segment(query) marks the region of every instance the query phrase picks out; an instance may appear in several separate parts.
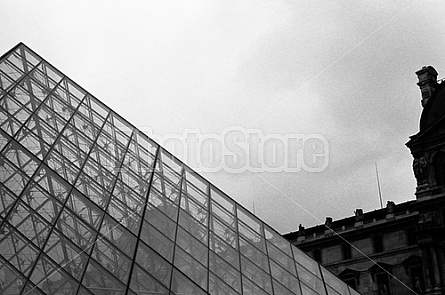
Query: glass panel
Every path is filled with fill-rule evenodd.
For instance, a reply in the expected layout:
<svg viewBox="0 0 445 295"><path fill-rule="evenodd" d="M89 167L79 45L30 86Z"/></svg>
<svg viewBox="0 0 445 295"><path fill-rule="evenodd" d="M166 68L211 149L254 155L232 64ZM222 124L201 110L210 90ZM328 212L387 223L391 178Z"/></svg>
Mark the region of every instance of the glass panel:
<svg viewBox="0 0 445 295"><path fill-rule="evenodd" d="M166 197L165 193L163 196L155 187L151 187L149 199L149 203L164 213L173 220L176 220L177 218L178 211L178 207L175 203L179 200L179 191L175 191L167 197ZM174 194L174 199L171 201L172 194ZM165 188L170 188L170 186L166 185ZM147 204L147 206L147 212L149 209Z"/></svg>
<svg viewBox="0 0 445 295"><path fill-rule="evenodd" d="M272 294L267 292L265 290L261 288L257 285L244 276L243 277L243 295L265 295Z"/></svg>
<svg viewBox="0 0 445 295"><path fill-rule="evenodd" d="M257 248L265 253L266 253L265 245L265 241L263 237L257 232L253 230L253 229L241 222L238 222L238 228L240 236L240 244L241 242L241 236L245 238L246 241L250 241L248 242L253 245Z"/></svg>
<svg viewBox="0 0 445 295"><path fill-rule="evenodd" d="M41 160L45 157L48 152L50 148L48 144L41 138L45 137L44 132L40 132L38 135L26 127L23 127L20 131L16 136L16 140L21 143L24 147L34 155ZM33 121L29 121L30 125ZM48 135L49 138L53 135Z"/></svg>
<svg viewBox="0 0 445 295"><path fill-rule="evenodd" d="M80 191L92 201L102 209L106 208L108 204L110 192L105 190L95 181L91 177L87 176L84 172L81 172L75 185L76 188Z"/></svg>
<svg viewBox="0 0 445 295"><path fill-rule="evenodd" d="M163 195L159 198L162 198L167 199L176 204L180 203L179 202L179 182L174 182L167 178L163 175L160 173L155 173L155 174L152 181L152 191L155 187L158 193L159 192L158 194ZM157 165L161 164L159 163L159 161ZM151 202L151 198L150 196L150 200Z"/></svg>
<svg viewBox="0 0 445 295"><path fill-rule="evenodd" d="M211 216L211 230L216 234L222 239L230 245L235 248L238 249L238 242L237 244L238 238L236 232L230 227L226 224L219 220L218 218Z"/></svg>
<svg viewBox="0 0 445 295"><path fill-rule="evenodd" d="M241 276L239 271L238 271L229 264L222 259L217 255L210 251L210 256L209 269L219 277L223 281L236 290L236 291L241 292Z"/></svg>
<svg viewBox="0 0 445 295"><path fill-rule="evenodd" d="M11 77L13 77L15 81L19 79L21 75L23 75L25 71L24 69L22 60L20 56L21 55L16 52L14 52L8 56L7 59L2 60L0 64L0 69L4 72Z"/></svg>
<svg viewBox="0 0 445 295"><path fill-rule="evenodd" d="M169 286L170 282L172 268L171 264L170 264L154 251L147 246L143 243L139 243L139 248L137 253L136 262L147 272L153 277L159 281L166 286Z"/></svg>
<svg viewBox="0 0 445 295"><path fill-rule="evenodd" d="M87 93L79 86L73 82L69 80L65 80L64 83L64 88L69 92L69 96L66 97L67 99L68 104L73 106L74 108L78 108L77 107L80 102L84 97Z"/></svg>
<svg viewBox="0 0 445 295"><path fill-rule="evenodd" d="M59 232L54 228L51 234L45 247L45 253L62 268L69 274L76 279L79 280L85 268L87 261L88 257L87 256L88 250L83 251L71 242L75 240L72 240L66 237Z"/></svg>
<svg viewBox="0 0 445 295"><path fill-rule="evenodd" d="M8 61L4 60L1 64L0 62L0 70L7 75L10 79L14 81L14 82L20 79L20 78L23 74L23 71L18 68L10 61Z"/></svg>
<svg viewBox="0 0 445 295"><path fill-rule="evenodd" d="M204 265L207 265L207 260L208 250L207 246L203 244L196 239L185 230L179 226L178 228L176 240L176 244L179 246L197 260Z"/></svg>
<svg viewBox="0 0 445 295"><path fill-rule="evenodd" d="M200 205L205 208L207 208L208 201L208 197L206 192L203 192L197 188L190 182L188 180L184 180L186 181L183 181L183 192L187 193L187 195Z"/></svg>
<svg viewBox="0 0 445 295"><path fill-rule="evenodd" d="M266 240L274 245L274 246L282 251L289 256L292 257L291 244L274 230L268 226L266 224L264 227Z"/></svg>
<svg viewBox="0 0 445 295"><path fill-rule="evenodd" d="M121 252L105 238L101 238L96 241L95 246L92 252L91 256L100 264L117 278L125 284L127 283L129 273L131 265L131 260Z"/></svg>
<svg viewBox="0 0 445 295"><path fill-rule="evenodd" d="M78 142L76 141L76 137L68 139L67 137L63 136L59 138L59 139L55 145L55 149L73 164L80 168L83 164L87 158L87 154L78 148ZM64 134L69 135L70 134L66 134L68 129L69 130L73 130L72 129L66 128Z"/></svg>
<svg viewBox="0 0 445 295"><path fill-rule="evenodd" d="M170 294L166 287L165 287L154 279L149 275L141 268L136 265L134 267L130 285L130 287L136 294L141 295L153 294L160 295L164 294L165 295Z"/></svg>
<svg viewBox="0 0 445 295"><path fill-rule="evenodd" d="M301 295L301 290L300 292L298 281L297 281L295 286L293 289L293 291L291 291L283 286L275 280L273 280L273 284L274 294L277 295Z"/></svg>
<svg viewBox="0 0 445 295"><path fill-rule="evenodd" d="M8 112L8 113L22 124L29 118L31 114L31 110L25 107L19 102L16 99L9 95L6 95L0 102L0 107L1 107ZM20 98L25 95L23 94L18 93L21 88L19 89L14 89L14 91L16 91L19 96L16 98Z"/></svg>
<svg viewBox="0 0 445 295"><path fill-rule="evenodd" d="M83 168L83 172L89 176L102 187L109 191L111 190L112 184L115 179L115 176L106 170L102 168L101 167L99 163L92 158L92 156L95 156L95 153L93 152L88 159Z"/></svg>
<svg viewBox="0 0 445 295"><path fill-rule="evenodd" d="M40 63L30 74L30 78L31 77L41 85L43 94L42 101L49 94L54 87L55 87L56 83L54 80L47 76L45 72L46 68L44 64Z"/></svg>
<svg viewBox="0 0 445 295"><path fill-rule="evenodd" d="M24 54L21 54L21 58L27 61L27 63L33 66L37 65L41 60L41 58L40 58L34 53L25 46L21 46L20 50L23 50Z"/></svg>
<svg viewBox="0 0 445 295"><path fill-rule="evenodd" d="M48 166L70 183L73 184L79 172L79 169L59 153L55 150L51 150L53 151L48 155L46 159Z"/></svg>
<svg viewBox="0 0 445 295"><path fill-rule="evenodd" d="M337 293L344 295L349 295L348 286L342 281L327 270L325 268L321 268L324 280L324 282L336 290Z"/></svg>
<svg viewBox="0 0 445 295"><path fill-rule="evenodd" d="M36 247L21 235L11 226L5 221L0 229L0 235L3 237L0 241L0 255L8 261L17 269L24 275L27 276L30 269L34 262L37 257L38 251Z"/></svg>
<svg viewBox="0 0 445 295"><path fill-rule="evenodd" d="M159 165L159 170L156 171L160 171L166 179L168 179L175 184L178 185L181 178L183 165L175 158L167 152L165 150L161 149L161 153L160 153L157 165Z"/></svg>
<svg viewBox="0 0 445 295"><path fill-rule="evenodd" d="M290 273L284 268L280 267L278 264L273 261L270 261L272 277L278 281L281 284L296 294L299 294L300 290L298 279ZM279 289L281 289L280 288L279 284L274 283L274 289L276 284Z"/></svg>
<svg viewBox="0 0 445 295"><path fill-rule="evenodd" d="M255 265L246 258L245 257L241 257L241 269L242 273L255 283L256 285L260 286L262 290L264 290L270 294L272 293L271 279L270 275L265 272L261 269ZM243 286L244 284L244 278L243 280Z"/></svg>
<svg viewBox="0 0 445 295"><path fill-rule="evenodd" d="M23 283L27 280L21 273L11 266L0 256L0 278L2 278L2 281L0 285L0 291L3 294L20 294L20 290L23 286Z"/></svg>
<svg viewBox="0 0 445 295"><path fill-rule="evenodd" d="M76 282L66 274L62 270L43 254L39 258L30 278L30 280L40 288L46 294L64 294L73 293L77 290L78 282Z"/></svg>
<svg viewBox="0 0 445 295"><path fill-rule="evenodd" d="M227 211L219 204L214 202L212 202L211 211L212 209L212 214L220 219L225 222L226 227L231 227L234 231L235 229L235 216Z"/></svg>
<svg viewBox="0 0 445 295"><path fill-rule="evenodd" d="M300 287L301 285L302 294L305 295L314 295L325 294L327 293L323 290L315 290L306 285L305 283L301 282ZM319 293L320 292L322 293Z"/></svg>
<svg viewBox="0 0 445 295"><path fill-rule="evenodd" d="M95 124L95 129L100 129L103 124L104 121L107 114L107 112L102 112L105 116L99 114L94 110L93 110L91 105L90 96L88 95L84 100L82 104L79 106L78 111L80 113L93 124Z"/></svg>
<svg viewBox="0 0 445 295"><path fill-rule="evenodd" d="M16 200L16 198L1 182L0 184L0 217L5 217L8 213L12 206Z"/></svg>
<svg viewBox="0 0 445 295"><path fill-rule="evenodd" d="M136 237L110 217L105 214L103 223L100 232L103 235L115 246L125 253L129 257L133 257L135 249L136 243Z"/></svg>
<svg viewBox="0 0 445 295"><path fill-rule="evenodd" d="M147 210L145 216L145 220L147 221L157 229L165 235L172 240L174 240L175 233L176 227L176 223L174 222L156 208L153 208L151 205L147 204Z"/></svg>
<svg viewBox="0 0 445 295"><path fill-rule="evenodd" d="M28 181L29 178L20 170L2 155L0 155L0 182L4 184L7 188L17 195L19 195Z"/></svg>
<svg viewBox="0 0 445 295"><path fill-rule="evenodd" d="M207 207L203 207L197 203L192 200L188 195L183 193L181 196L181 208L185 210L188 214L190 214L193 218L204 226L207 226L208 214Z"/></svg>
<svg viewBox="0 0 445 295"><path fill-rule="evenodd" d="M36 213L22 202L18 202L8 217L8 220L13 227L25 236L37 246L42 247L46 239L50 229L50 225L42 218Z"/></svg>
<svg viewBox="0 0 445 295"><path fill-rule="evenodd" d="M84 161L86 158L86 154L89 153L89 152L93 145L93 140L84 135L80 133L79 133L77 129L72 127L71 123L64 131L63 134L64 137L61 139L65 140L67 139L69 140L71 145L74 144L78 150L79 149L84 153L82 153L76 156L79 157ZM68 159L72 160L73 162L75 161L70 158Z"/></svg>
<svg viewBox="0 0 445 295"><path fill-rule="evenodd" d="M222 240L219 237L212 233L210 233L210 241L209 245L210 249L217 253L220 256L227 262L234 267L238 269L239 269L239 255L241 255L237 251Z"/></svg>
<svg viewBox="0 0 445 295"><path fill-rule="evenodd" d="M0 129L0 151L5 147L10 140L11 139L4 131Z"/></svg>
<svg viewBox="0 0 445 295"><path fill-rule="evenodd" d="M80 284L80 288L77 295L95 295L93 294L84 287L81 285Z"/></svg>
<svg viewBox="0 0 445 295"><path fill-rule="evenodd" d="M326 293L324 286L324 285L321 279L313 274L302 267L297 263L297 270L300 281L304 282L304 283L312 289L317 291L317 294L321 294L325 295ZM303 285L302 288L304 290Z"/></svg>
<svg viewBox="0 0 445 295"><path fill-rule="evenodd" d="M241 294L234 290L227 284L223 282L220 278L212 273L209 273L209 292L210 294L219 295L236 295Z"/></svg>
<svg viewBox="0 0 445 295"><path fill-rule="evenodd" d="M207 280L208 270L201 264L180 248L176 246L175 251L174 265L180 270L184 273L196 283L206 290L207 288Z"/></svg>
<svg viewBox="0 0 445 295"><path fill-rule="evenodd" d="M143 132L139 131L136 133L136 137L138 144L139 142L138 150L139 148L139 155L142 160L148 163L153 163L154 159L154 155L156 154L158 148L158 144L146 136Z"/></svg>
<svg viewBox="0 0 445 295"><path fill-rule="evenodd" d="M195 284L188 278L181 273L175 269L174 268L173 274L171 291L175 293L172 294L181 295L185 295L183 294L192 295L206 295L207 293L200 288Z"/></svg>
<svg viewBox="0 0 445 295"><path fill-rule="evenodd" d="M285 269L292 273L292 274L296 276L296 273L295 264L294 260L275 247L275 246L268 242L267 245L268 250L269 254L269 258L270 258L277 262Z"/></svg>
<svg viewBox="0 0 445 295"><path fill-rule="evenodd" d="M194 188L198 189L201 194L207 194L207 192L209 185L208 181L207 181L201 176L187 167L185 170L185 174L187 181L188 184L189 182L189 185L193 185Z"/></svg>
<svg viewBox="0 0 445 295"><path fill-rule="evenodd" d="M9 91L9 95L5 97L1 104L1 106L5 108L5 110L9 111L8 104L7 100L13 100L19 103L16 105L24 106L27 110L31 112L36 110L41 101L36 101L35 96L31 94L31 90L29 82L29 78L25 77L19 84L15 84L15 86Z"/></svg>
<svg viewBox="0 0 445 295"><path fill-rule="evenodd" d="M96 232L86 224L83 220L66 208L65 207L62 213L55 224L57 229L59 229L70 241L74 242L77 246L86 251L92 244L96 236Z"/></svg>
<svg viewBox="0 0 445 295"><path fill-rule="evenodd" d="M103 268L96 262L91 258L89 264L82 281L82 284L94 294L97 295L120 295L125 293L126 286L113 276L109 272Z"/></svg>
<svg viewBox="0 0 445 295"><path fill-rule="evenodd" d="M0 106L0 128L5 131L5 132L11 136L14 136L18 130L20 126L20 123L9 114L2 108Z"/></svg>
<svg viewBox="0 0 445 295"><path fill-rule="evenodd" d="M42 165L39 171L34 176L34 180L42 187L54 197L58 199L60 202L64 203L71 189L71 187L59 176L49 169L44 165Z"/></svg>
<svg viewBox="0 0 445 295"><path fill-rule="evenodd" d="M254 215L243 208L239 206L237 206L237 213L238 219L255 231L259 236L263 236L262 229L262 224Z"/></svg>
<svg viewBox="0 0 445 295"><path fill-rule="evenodd" d="M60 132L67 122L71 117L75 110L72 106L68 105L64 99L60 96L60 91L64 91L62 90L60 84L46 100L42 106L41 105L41 110L46 112L51 115L52 119L50 124L52 127ZM41 118L46 118L45 116Z"/></svg>
<svg viewBox="0 0 445 295"><path fill-rule="evenodd" d="M167 260L171 262L173 253L173 242L166 237L152 226L148 223L144 221L141 234L141 239L148 245L160 254Z"/></svg>
<svg viewBox="0 0 445 295"><path fill-rule="evenodd" d="M269 272L269 267L268 260L267 256L249 243L244 239L240 237L240 250L242 254L248 258L263 270L267 272Z"/></svg>
<svg viewBox="0 0 445 295"><path fill-rule="evenodd" d="M6 62L9 64L14 65L15 69L20 72L25 72L25 66L28 67L29 65L26 61L25 57L21 55L20 49L16 51L9 55L5 61Z"/></svg>
<svg viewBox="0 0 445 295"><path fill-rule="evenodd" d="M35 211L39 213L48 223L53 223L60 212L62 205L48 193L42 188L35 183L31 183L28 187L24 192L22 196L22 200L27 204Z"/></svg>
<svg viewBox="0 0 445 295"><path fill-rule="evenodd" d="M71 193L66 205L69 209L95 229L97 229L99 225L101 218L104 212L101 210L92 202L83 195L79 193L74 189Z"/></svg>
<svg viewBox="0 0 445 295"><path fill-rule="evenodd" d="M308 270L314 274L319 277L321 277L321 276L318 263L310 258L309 256L294 246L292 244L292 250L294 255L294 259L299 262L297 264L297 270L299 266L299 264L302 265Z"/></svg>
<svg viewBox="0 0 445 295"><path fill-rule="evenodd" d="M42 73L44 73L46 77L52 80L56 83L60 81L62 79L62 75L58 70L54 68L49 64L46 62L44 61L37 67L41 69Z"/></svg>
<svg viewBox="0 0 445 295"><path fill-rule="evenodd" d="M8 90L13 83L14 82L12 78L7 75L1 70L0 71L0 90L3 90L1 91L0 92L0 99L1 101L1 96L5 95ZM0 69L1 68L4 66L0 65Z"/></svg>
<svg viewBox="0 0 445 295"><path fill-rule="evenodd" d="M141 221L141 217L136 213L132 211L118 200L113 197L108 207L107 212L122 225L129 230L137 236L139 227Z"/></svg>
<svg viewBox="0 0 445 295"><path fill-rule="evenodd" d="M180 213L179 224L184 228L197 239L203 243L203 244L207 244L208 231L206 227L202 224L198 222L183 210L180 210Z"/></svg>
<svg viewBox="0 0 445 295"><path fill-rule="evenodd" d="M48 295L46 294L45 294L36 286L30 281L28 281L28 282L24 288L22 292L22 294L31 295Z"/></svg>
<svg viewBox="0 0 445 295"><path fill-rule="evenodd" d="M340 293L336 290L330 286L328 285L326 285L327 290L327 294L330 295L341 295L341 293ZM346 293L349 295L349 292ZM346 289L347 291L347 286Z"/></svg>
<svg viewBox="0 0 445 295"><path fill-rule="evenodd" d="M45 100L48 95L50 92L53 85L53 83L51 86L47 86L44 80L45 79L40 72L36 71L34 71L31 75L27 76L24 80L23 86L27 85L26 86L27 90L34 95L32 97L31 101L32 100L36 99L38 101L33 103L39 103Z"/></svg>
<svg viewBox="0 0 445 295"><path fill-rule="evenodd" d="M81 114L79 112L75 112L70 122L73 132L79 132L86 136L87 137L92 140L95 140L99 132L98 127L90 122L90 121Z"/></svg>

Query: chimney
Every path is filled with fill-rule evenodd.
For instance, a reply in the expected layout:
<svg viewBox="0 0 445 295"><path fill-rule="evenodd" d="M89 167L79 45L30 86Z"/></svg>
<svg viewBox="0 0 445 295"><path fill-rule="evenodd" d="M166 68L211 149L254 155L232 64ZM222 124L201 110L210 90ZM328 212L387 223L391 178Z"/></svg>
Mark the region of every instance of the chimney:
<svg viewBox="0 0 445 295"><path fill-rule="evenodd" d="M333 220L333 218L331 217L326 217L325 224L326 227L330 228L332 224Z"/></svg>
<svg viewBox="0 0 445 295"><path fill-rule="evenodd" d="M436 70L431 66L424 66L423 68L416 72L416 73L418 77L419 81L417 84L419 87L421 91L422 100L421 101L422 107L426 107L425 106L427 102L431 97L433 92L436 88L438 84L437 81L437 76L438 74Z"/></svg>

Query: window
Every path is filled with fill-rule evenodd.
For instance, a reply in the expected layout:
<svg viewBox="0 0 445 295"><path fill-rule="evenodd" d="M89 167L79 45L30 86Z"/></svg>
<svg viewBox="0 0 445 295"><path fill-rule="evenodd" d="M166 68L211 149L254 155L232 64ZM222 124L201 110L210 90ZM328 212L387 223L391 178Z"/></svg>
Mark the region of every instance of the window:
<svg viewBox="0 0 445 295"><path fill-rule="evenodd" d="M360 275L359 271L347 268L341 272L338 276L338 277L352 288L355 290L357 290L359 285L359 279Z"/></svg>
<svg viewBox="0 0 445 295"><path fill-rule="evenodd" d="M406 235L407 245L409 246L416 245L417 243L417 239L415 234L415 230L417 230L413 227L409 227L406 231Z"/></svg>
<svg viewBox="0 0 445 295"><path fill-rule="evenodd" d="M383 252L383 241L382 236L378 235L375 235L372 240L373 242L374 253L378 253Z"/></svg>
<svg viewBox="0 0 445 295"><path fill-rule="evenodd" d="M445 184L445 153L441 151L439 151L434 157L433 163L434 167L435 178L437 186L444 186Z"/></svg>
<svg viewBox="0 0 445 295"><path fill-rule="evenodd" d="M344 245L343 243L341 247L342 251L342 254L343 260L351 259L351 245L348 243L344 243Z"/></svg>
<svg viewBox="0 0 445 295"><path fill-rule="evenodd" d="M389 277L387 273L378 273L380 274L376 274L376 280L378 292L378 295L391 295L389 280Z"/></svg>
<svg viewBox="0 0 445 295"><path fill-rule="evenodd" d="M357 279L353 278L349 278L347 279L343 279L344 282L348 285L355 290L357 290Z"/></svg>
<svg viewBox="0 0 445 295"><path fill-rule="evenodd" d="M418 294L422 294L423 290L425 289L424 284L423 270L421 266L417 266L415 267L411 267L409 270L411 285L412 289Z"/></svg>

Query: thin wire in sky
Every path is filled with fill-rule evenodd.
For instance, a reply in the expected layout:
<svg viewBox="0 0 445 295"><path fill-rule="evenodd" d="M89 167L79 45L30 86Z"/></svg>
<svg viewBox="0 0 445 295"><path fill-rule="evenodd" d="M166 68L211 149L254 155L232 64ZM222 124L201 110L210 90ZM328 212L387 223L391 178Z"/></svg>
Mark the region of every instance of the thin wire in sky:
<svg viewBox="0 0 445 295"><path fill-rule="evenodd" d="M268 108L267 112L260 116L247 126L250 127L256 122L263 118L282 104L304 87L309 84L309 83L346 57L350 53L374 35L380 31L415 3L419 0L415 0L395 15L381 26L374 31L330 64L307 81L297 89L273 106L274 107ZM346 243L348 244L366 258L389 275L414 294L418 294L416 292L400 280L378 264L378 263L355 246L344 238L332 228L326 225L325 225L331 232L337 236ZM258 173L254 172L255 175L272 187L282 195L300 208L320 223L324 223L322 221L309 211L302 206L297 202Z"/></svg>
<svg viewBox="0 0 445 295"><path fill-rule="evenodd" d="M258 117L247 126L248 128L261 119L276 109L291 97L316 78L325 72L333 66L342 60L350 53L374 35L385 27L401 14L404 12L415 3L420 0L415 0L402 10L395 15L381 26L374 31L358 43L351 48L338 58L322 70L316 74L287 96L273 106L269 106L267 111Z"/></svg>

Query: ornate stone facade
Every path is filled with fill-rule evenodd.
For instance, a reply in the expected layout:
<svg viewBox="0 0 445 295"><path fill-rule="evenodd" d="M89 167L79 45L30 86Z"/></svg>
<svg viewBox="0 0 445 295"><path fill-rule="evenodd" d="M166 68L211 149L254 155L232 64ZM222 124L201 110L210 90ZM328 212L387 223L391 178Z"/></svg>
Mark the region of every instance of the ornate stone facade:
<svg viewBox="0 0 445 295"><path fill-rule="evenodd" d="M364 213L362 209L356 209L353 216L333 222L331 217L324 225L320 225L284 235L289 240L323 264L327 268L363 294L369 295L430 294L445 294L445 83L437 83L437 72L430 66L417 71L423 109L418 133L412 136L407 144L413 156L413 172L417 181L416 199L400 204L388 202L386 208Z"/></svg>

